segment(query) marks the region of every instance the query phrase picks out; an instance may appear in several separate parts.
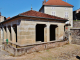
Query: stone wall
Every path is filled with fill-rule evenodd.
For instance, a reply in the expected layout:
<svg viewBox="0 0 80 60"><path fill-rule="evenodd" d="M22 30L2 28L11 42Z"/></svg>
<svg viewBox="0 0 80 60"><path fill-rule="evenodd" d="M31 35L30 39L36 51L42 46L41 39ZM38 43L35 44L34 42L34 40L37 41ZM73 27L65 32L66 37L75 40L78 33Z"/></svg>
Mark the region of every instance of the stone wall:
<svg viewBox="0 0 80 60"><path fill-rule="evenodd" d="M73 21L73 27L74 27L77 28L75 27L79 28L80 26L80 21Z"/></svg>
<svg viewBox="0 0 80 60"><path fill-rule="evenodd" d="M71 43L75 44L79 44L80 46L80 28L72 28L71 31L71 35L72 39Z"/></svg>
<svg viewBox="0 0 80 60"><path fill-rule="evenodd" d="M47 26L43 29L45 30L44 33L45 34L44 37L44 42L49 42L50 40L50 27L51 25L55 25L59 27L56 28L56 35L55 33L56 37L55 36L56 39L54 40L59 40L59 38L63 37L64 31L64 26L65 24L64 23L54 22L46 22L40 21L36 21L29 19L27 20L21 20L20 24L17 28L18 32L17 30L18 34L17 32L18 38L17 36L18 42L18 43L22 45L29 44L36 43L36 25L39 24L45 24ZM31 21L28 21L29 20Z"/></svg>
<svg viewBox="0 0 80 60"><path fill-rule="evenodd" d="M20 48L16 48L8 44L5 43L7 42L4 42L2 47L4 51L5 50L8 51L10 53L15 56L24 55L22 54L28 53L37 52L43 50L52 48L57 47L59 47L69 43L68 41L56 41L54 42L55 41L51 42L43 43L37 44L33 44L29 45L29 47ZM27 46L28 46L28 45L27 44Z"/></svg>
<svg viewBox="0 0 80 60"><path fill-rule="evenodd" d="M35 38L34 40L35 36L35 23L29 22L31 21L22 20L20 24L20 26L19 24L17 31L18 29L18 39L17 37L19 44L30 44L35 42Z"/></svg>

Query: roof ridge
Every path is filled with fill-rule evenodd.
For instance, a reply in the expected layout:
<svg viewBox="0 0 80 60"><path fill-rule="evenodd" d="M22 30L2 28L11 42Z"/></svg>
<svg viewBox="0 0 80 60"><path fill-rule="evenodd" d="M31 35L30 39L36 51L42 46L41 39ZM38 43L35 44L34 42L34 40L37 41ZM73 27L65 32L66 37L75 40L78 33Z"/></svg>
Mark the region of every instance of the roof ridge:
<svg viewBox="0 0 80 60"><path fill-rule="evenodd" d="M30 9L29 11L22 12L25 13L31 11ZM23 14L21 13L19 14L17 15L19 15Z"/></svg>

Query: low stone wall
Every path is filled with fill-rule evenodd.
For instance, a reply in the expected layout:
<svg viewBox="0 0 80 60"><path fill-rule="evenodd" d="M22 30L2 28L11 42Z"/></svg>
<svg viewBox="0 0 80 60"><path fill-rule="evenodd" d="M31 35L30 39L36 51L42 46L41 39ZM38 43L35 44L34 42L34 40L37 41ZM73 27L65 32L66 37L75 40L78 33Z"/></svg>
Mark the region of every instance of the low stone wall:
<svg viewBox="0 0 80 60"><path fill-rule="evenodd" d="M10 53L15 56L24 55L22 54L28 53L37 52L43 50L52 48L62 46L69 43L68 41L56 41L54 42L50 42L38 44L34 44L34 46L32 43L32 45L28 47L18 48L14 48L14 47L10 45L5 42L3 42L3 44L2 48Z"/></svg>
<svg viewBox="0 0 80 60"><path fill-rule="evenodd" d="M80 28L72 28L71 31L71 35L72 39L71 43L74 44L79 44L80 46Z"/></svg>
<svg viewBox="0 0 80 60"><path fill-rule="evenodd" d="M73 27L80 27L80 21L73 21Z"/></svg>

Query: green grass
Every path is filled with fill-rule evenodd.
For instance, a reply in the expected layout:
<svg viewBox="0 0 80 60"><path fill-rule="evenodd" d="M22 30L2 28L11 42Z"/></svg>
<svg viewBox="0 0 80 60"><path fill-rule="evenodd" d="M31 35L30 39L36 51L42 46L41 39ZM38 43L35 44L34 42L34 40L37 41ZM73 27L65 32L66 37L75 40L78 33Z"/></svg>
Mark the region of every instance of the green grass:
<svg viewBox="0 0 80 60"><path fill-rule="evenodd" d="M45 51L49 52L49 48L48 50Z"/></svg>
<svg viewBox="0 0 80 60"><path fill-rule="evenodd" d="M80 20L72 20L75 21L80 21Z"/></svg>

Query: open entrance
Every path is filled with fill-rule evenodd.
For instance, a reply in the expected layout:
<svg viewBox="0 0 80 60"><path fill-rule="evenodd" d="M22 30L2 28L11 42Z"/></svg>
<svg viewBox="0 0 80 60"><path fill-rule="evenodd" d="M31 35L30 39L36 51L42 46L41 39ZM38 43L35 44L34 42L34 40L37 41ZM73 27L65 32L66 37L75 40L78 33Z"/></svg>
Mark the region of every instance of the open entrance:
<svg viewBox="0 0 80 60"><path fill-rule="evenodd" d="M59 26L55 25L50 25L50 41L52 41L56 40L56 28Z"/></svg>
<svg viewBox="0 0 80 60"><path fill-rule="evenodd" d="M17 25L13 25L13 28L16 41L17 43Z"/></svg>
<svg viewBox="0 0 80 60"><path fill-rule="evenodd" d="M44 42L44 28L47 26L44 24L37 24L36 27L36 41Z"/></svg>
<svg viewBox="0 0 80 60"><path fill-rule="evenodd" d="M7 35L6 25L4 28L4 39L5 41L7 36L6 33Z"/></svg>

